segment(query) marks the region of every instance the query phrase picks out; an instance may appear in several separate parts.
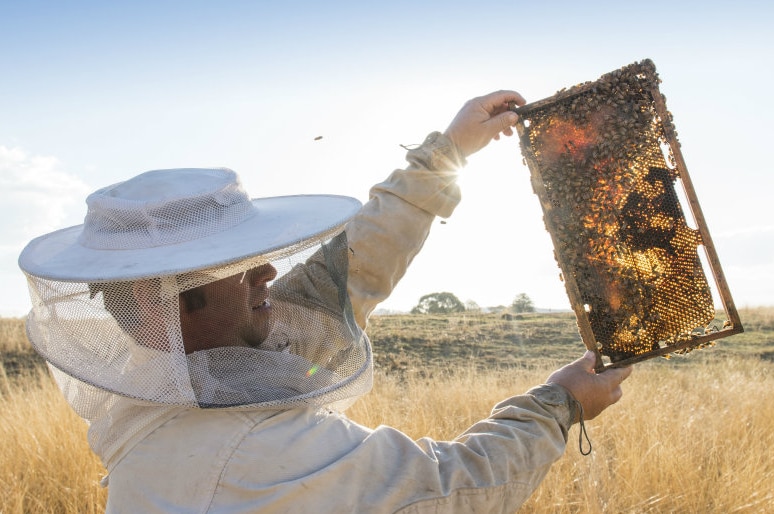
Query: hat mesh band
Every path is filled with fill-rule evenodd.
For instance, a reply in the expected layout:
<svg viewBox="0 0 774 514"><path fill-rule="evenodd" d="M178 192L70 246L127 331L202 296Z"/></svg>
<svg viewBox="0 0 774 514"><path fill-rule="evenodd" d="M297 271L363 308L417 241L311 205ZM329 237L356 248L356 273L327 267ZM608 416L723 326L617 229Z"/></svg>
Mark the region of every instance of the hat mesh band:
<svg viewBox="0 0 774 514"><path fill-rule="evenodd" d="M114 250L146 248L180 243L205 237L229 229L257 214L250 200L239 184L229 184L216 194L188 197L151 203L120 199L95 194L86 199L89 207L84 223L83 231L78 242L85 247L100 250Z"/></svg>

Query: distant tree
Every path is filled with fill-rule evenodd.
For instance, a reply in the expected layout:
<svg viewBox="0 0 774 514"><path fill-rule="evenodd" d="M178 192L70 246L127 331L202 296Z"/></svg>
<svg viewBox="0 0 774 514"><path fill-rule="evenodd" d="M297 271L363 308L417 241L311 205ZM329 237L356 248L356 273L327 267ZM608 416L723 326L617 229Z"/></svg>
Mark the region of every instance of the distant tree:
<svg viewBox="0 0 774 514"><path fill-rule="evenodd" d="M526 293L521 293L516 296L511 306L511 311L516 313L535 312L535 308L533 303L531 299Z"/></svg>
<svg viewBox="0 0 774 514"><path fill-rule="evenodd" d="M473 300L469 300L465 302L465 310L471 312L481 312L481 308L479 304Z"/></svg>
<svg viewBox="0 0 774 514"><path fill-rule="evenodd" d="M441 314L459 312L465 312L465 305L453 294L449 292L439 292L425 295L420 298L419 302L411 311L412 314Z"/></svg>

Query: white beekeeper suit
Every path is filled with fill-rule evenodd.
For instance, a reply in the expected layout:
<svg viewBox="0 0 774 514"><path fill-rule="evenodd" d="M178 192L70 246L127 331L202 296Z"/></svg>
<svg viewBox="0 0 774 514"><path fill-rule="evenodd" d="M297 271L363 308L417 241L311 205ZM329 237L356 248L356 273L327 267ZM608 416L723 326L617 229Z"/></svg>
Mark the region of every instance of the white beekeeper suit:
<svg viewBox="0 0 774 514"><path fill-rule="evenodd" d="M576 416L573 397L559 385L543 385L497 404L488 418L477 423L453 441L441 442L425 438L415 441L391 427L366 428L348 420L341 410L370 389L372 370L371 346L363 332L370 312L387 297L425 241L435 216L450 216L460 199L455 170L462 160L447 137L435 132L419 147L408 152L409 166L372 188L370 199L362 208L344 197L289 197L288 213L308 203L310 209L300 216L276 214L259 199L247 206L235 177L226 170L163 170L94 193L85 224L33 240L19 259L29 279L33 303L28 330L34 346L45 356L71 405L90 422L89 442L108 470L108 512L284 512L513 512L526 500L564 450L569 427ZM256 312L272 303L270 334L258 344L190 351L185 340L183 294L267 264L288 267L271 285L269 300L253 307ZM225 225L191 235L180 230L220 215L197 216L196 221L178 222L182 210L214 207L230 210ZM123 243L99 243L100 235L136 229L143 227ZM133 201L150 194L157 205L137 215ZM165 203L182 187L185 203L170 210ZM213 193L213 180L229 191ZM199 193L207 198L202 203L188 201ZM128 256L117 265L113 259L124 251ZM268 219L273 231L257 228ZM221 231L232 234L213 242ZM284 264L299 254L303 259Z"/></svg>

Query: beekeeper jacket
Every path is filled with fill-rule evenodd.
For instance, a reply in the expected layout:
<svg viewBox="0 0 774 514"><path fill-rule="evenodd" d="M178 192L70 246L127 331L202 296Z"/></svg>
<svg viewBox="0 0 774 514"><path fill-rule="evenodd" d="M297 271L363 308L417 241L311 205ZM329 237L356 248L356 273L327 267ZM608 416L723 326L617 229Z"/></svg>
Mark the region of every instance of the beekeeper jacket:
<svg viewBox="0 0 774 514"><path fill-rule="evenodd" d="M555 385L543 385L497 404L488 418L473 425L453 441L414 440L386 425L372 430L353 422L342 414L324 409L293 409L280 411L200 409L154 406L153 416L122 416L119 398L108 436L89 440L109 471L103 483L109 487L107 513L265 513L513 512L526 500L564 450L574 402L565 389ZM372 187L370 199L346 228L350 250L348 288L357 322L364 327L369 313L387 297L425 241L435 216L449 216L460 199L455 170L462 162L448 139L435 132L419 147L408 152L409 167L394 171L385 182Z"/></svg>

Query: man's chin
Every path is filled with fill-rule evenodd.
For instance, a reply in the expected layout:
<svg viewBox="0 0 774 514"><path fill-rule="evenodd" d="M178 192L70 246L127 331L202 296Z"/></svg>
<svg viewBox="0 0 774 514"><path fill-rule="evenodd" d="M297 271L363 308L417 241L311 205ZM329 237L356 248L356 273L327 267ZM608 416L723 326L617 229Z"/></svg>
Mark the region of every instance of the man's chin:
<svg viewBox="0 0 774 514"><path fill-rule="evenodd" d="M268 340L273 327L273 321L268 320L260 326L254 326L249 338L245 338L246 345L256 349L272 351L280 351L285 348L276 348L277 344Z"/></svg>

